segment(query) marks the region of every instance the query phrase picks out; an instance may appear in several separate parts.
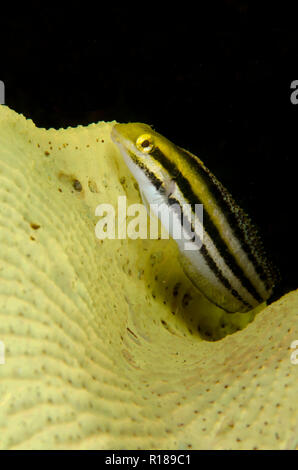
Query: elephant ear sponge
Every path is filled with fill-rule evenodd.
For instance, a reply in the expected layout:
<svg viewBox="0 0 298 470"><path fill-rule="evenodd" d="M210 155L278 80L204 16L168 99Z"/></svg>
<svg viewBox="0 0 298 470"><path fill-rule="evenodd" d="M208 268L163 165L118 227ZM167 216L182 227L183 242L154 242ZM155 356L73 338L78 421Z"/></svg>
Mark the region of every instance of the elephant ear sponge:
<svg viewBox="0 0 298 470"><path fill-rule="evenodd" d="M210 304L197 293L185 277L178 262L176 244L171 240L98 239L95 235L96 218L95 209L99 203L111 203L116 209L119 196L126 196L129 205L140 201L138 189L110 138L112 123L102 123L57 130L36 128L34 123L6 107L0 106L0 344L5 354L0 364L0 449L296 449L298 440L297 417L297 369L291 345L297 338L298 292L292 292L258 313L228 315Z"/></svg>

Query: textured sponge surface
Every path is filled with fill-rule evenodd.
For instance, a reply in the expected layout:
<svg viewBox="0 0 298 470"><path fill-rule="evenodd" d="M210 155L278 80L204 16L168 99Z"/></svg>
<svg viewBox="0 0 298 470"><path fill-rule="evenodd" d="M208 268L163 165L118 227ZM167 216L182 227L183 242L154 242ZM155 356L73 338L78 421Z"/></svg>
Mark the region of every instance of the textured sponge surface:
<svg viewBox="0 0 298 470"><path fill-rule="evenodd" d="M100 123L82 127L54 130L37 129L31 121L2 105L0 112L0 340L5 348L5 363L0 365L0 449L296 449L298 444L297 413L297 366L291 362L291 344L297 337L298 292L293 292L256 314L228 316L211 305L194 290L180 268L175 243L170 240L98 240L95 235L95 207L101 203L110 203L117 207L117 197L126 195L128 204L140 202L138 189L110 139L112 123Z"/></svg>

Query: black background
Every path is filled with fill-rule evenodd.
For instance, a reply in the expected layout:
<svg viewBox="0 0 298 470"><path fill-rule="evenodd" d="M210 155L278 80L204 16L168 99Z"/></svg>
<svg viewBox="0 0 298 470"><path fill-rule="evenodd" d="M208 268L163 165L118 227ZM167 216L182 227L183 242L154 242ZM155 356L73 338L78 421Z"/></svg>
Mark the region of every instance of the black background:
<svg viewBox="0 0 298 470"><path fill-rule="evenodd" d="M298 79L298 28L295 23L298 14L291 7L262 3L262 7L251 2L229 0L209 4L208 12L194 2L166 3L123 3L106 7L104 3L60 5L56 10L50 3L33 8L16 6L14 13L2 17L2 41L0 78L5 83L6 105L32 119L38 127L55 128L88 124L102 120L137 121L153 125L155 129L179 145L198 155L248 212L260 228L268 251L281 271L282 281L273 298L297 287L297 184L297 154L298 106L291 103L291 82Z"/></svg>

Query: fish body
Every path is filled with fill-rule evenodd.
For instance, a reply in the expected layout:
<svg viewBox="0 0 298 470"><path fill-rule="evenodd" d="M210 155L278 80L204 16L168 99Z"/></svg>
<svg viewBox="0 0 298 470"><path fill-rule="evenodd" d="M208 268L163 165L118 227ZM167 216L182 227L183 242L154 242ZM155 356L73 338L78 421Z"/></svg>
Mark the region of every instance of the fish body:
<svg viewBox="0 0 298 470"><path fill-rule="evenodd" d="M166 205L173 218L169 230L171 237L179 224L183 225L183 230L188 232L190 243L194 244L192 249L185 249L185 242L176 239L181 254L180 259L185 272L194 285L213 303L231 313L249 311L270 297L277 280L276 270L266 256L259 233L248 216L238 205L228 191L208 169L200 159L188 151L177 146L145 124L139 123L117 124L112 128L112 139L119 148L128 167L138 183L143 200L150 205ZM203 220L198 220L196 209L197 205L203 205ZM191 213L185 211L185 207L191 207ZM191 236L198 231L197 236Z"/></svg>

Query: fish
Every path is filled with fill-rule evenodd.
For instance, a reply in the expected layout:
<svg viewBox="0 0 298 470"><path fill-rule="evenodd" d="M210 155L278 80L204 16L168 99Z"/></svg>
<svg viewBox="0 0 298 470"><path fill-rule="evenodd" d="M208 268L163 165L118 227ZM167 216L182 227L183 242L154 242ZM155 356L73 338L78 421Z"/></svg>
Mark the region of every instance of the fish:
<svg viewBox="0 0 298 470"><path fill-rule="evenodd" d="M156 207L162 206L168 209L172 221L169 227L169 233L179 246L179 260L186 275L197 289L210 301L228 313L248 312L264 302L271 296L279 278L278 271L266 253L260 233L247 214L234 200L231 194L197 156L175 144L146 124L134 122L135 123L116 123L112 128L111 137L121 153L128 168L138 184L143 203L150 207L155 207L155 213L162 222L161 212L156 211ZM180 227L188 236L188 243L174 237ZM197 208L203 206L203 216L199 218Z"/></svg>

